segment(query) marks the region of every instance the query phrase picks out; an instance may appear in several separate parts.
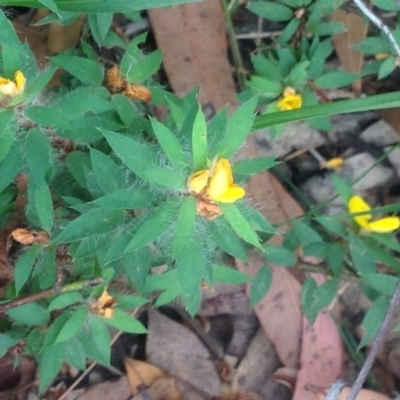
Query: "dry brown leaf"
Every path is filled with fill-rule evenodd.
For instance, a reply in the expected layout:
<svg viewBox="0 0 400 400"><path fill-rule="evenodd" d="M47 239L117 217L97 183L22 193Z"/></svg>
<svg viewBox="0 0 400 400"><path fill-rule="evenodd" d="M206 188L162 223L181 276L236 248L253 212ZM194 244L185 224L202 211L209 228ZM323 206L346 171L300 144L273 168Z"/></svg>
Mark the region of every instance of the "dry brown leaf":
<svg viewBox="0 0 400 400"><path fill-rule="evenodd" d="M187 382L193 387L211 396L221 395L222 392L220 379L209 353L200 340L194 333L175 321L173 321L155 310L150 310L149 315L148 334L146 346L146 355L149 362L158 366L167 374L172 375Z"/></svg>
<svg viewBox="0 0 400 400"><path fill-rule="evenodd" d="M362 41L366 36L368 28L368 24L365 18L357 14L351 13L341 9L337 9L330 15L330 21L335 22L342 22L346 31L343 33L333 35L332 38L335 51L345 71L353 73L358 73L361 71L363 64L363 53L360 52L354 49L354 46ZM361 79L357 79L352 85L357 94L361 94Z"/></svg>
<svg viewBox="0 0 400 400"><path fill-rule="evenodd" d="M166 377L163 371L157 367L149 363L143 361L135 360L131 358L126 357L123 359L127 374L131 389L131 392L134 396L138 394L141 386L149 387L157 380Z"/></svg>
<svg viewBox="0 0 400 400"><path fill-rule="evenodd" d="M361 389L359 393L356 398L356 400L390 400L390 398L389 397L370 390L365 389ZM349 394L351 389L347 387L344 387L337 398L334 400L346 400L348 395ZM325 400L326 396L326 393L321 393L321 392L316 395L316 399L319 400Z"/></svg>
<svg viewBox="0 0 400 400"><path fill-rule="evenodd" d="M177 386L177 382L175 378L170 377L168 378L163 378L159 379L152 384L150 388L146 389L142 389L137 395L132 398L132 400L181 400L181 394Z"/></svg>
<svg viewBox="0 0 400 400"><path fill-rule="evenodd" d="M41 244L46 246L49 242L49 238L48 234L44 231L36 231L23 228L19 228L13 230L10 235L12 239L24 245Z"/></svg>
<svg viewBox="0 0 400 400"><path fill-rule="evenodd" d="M127 376L123 376L116 381L107 381L100 384L94 386L88 390L76 400L117 400L127 400L131 398L131 394L129 382Z"/></svg>
<svg viewBox="0 0 400 400"><path fill-rule="evenodd" d="M390 109L378 110L377 113L384 121L388 124L400 135L400 121L399 116L400 108L392 108Z"/></svg>
<svg viewBox="0 0 400 400"><path fill-rule="evenodd" d="M267 294L254 308L254 309L267 336L271 340L280 359L284 366L296 369L299 367L302 318L300 307L300 301L301 285L285 268L272 266L272 280L270 288ZM265 261L259 257L250 256L249 263L245 263L239 260L235 260L239 270L250 275L254 275L261 266L265 265Z"/></svg>

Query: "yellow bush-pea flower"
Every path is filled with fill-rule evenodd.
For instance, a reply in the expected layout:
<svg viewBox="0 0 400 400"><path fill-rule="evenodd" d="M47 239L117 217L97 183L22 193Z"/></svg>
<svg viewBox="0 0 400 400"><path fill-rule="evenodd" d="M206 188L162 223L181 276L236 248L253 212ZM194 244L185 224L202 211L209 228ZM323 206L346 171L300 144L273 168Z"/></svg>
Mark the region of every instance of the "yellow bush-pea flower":
<svg viewBox="0 0 400 400"><path fill-rule="evenodd" d="M344 159L340 157L336 157L321 163L320 166L321 169L324 168L328 169L337 170L341 169L344 164Z"/></svg>
<svg viewBox="0 0 400 400"><path fill-rule="evenodd" d="M231 165L227 159L219 159L211 170L205 170L199 171L190 176L188 180L188 188L189 190L216 202L232 203L245 196L245 190L233 182L233 177Z"/></svg>
<svg viewBox="0 0 400 400"><path fill-rule="evenodd" d="M14 76L14 81L11 80L6 78L0 77L0 93L13 97L15 97L24 91L26 79L22 72L21 71L17 71Z"/></svg>
<svg viewBox="0 0 400 400"><path fill-rule="evenodd" d="M372 215L371 213L355 216L353 218L359 226L363 228L368 231L380 233L386 233L394 231L400 227L400 217L386 217L370 222ZM359 196L352 196L348 203L348 209L350 213L354 213L367 212L371 210L371 207Z"/></svg>
<svg viewBox="0 0 400 400"><path fill-rule="evenodd" d="M278 109L283 111L288 110L292 110L296 109L301 108L302 104L302 99L301 95L297 94L295 90L291 87L286 87L283 92L282 96L277 103L277 107Z"/></svg>

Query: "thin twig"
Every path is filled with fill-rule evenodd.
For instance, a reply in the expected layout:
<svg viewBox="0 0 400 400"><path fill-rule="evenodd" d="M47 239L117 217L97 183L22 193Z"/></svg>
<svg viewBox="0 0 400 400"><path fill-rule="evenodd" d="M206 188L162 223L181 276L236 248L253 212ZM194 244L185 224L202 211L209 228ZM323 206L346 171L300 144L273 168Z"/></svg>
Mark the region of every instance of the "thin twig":
<svg viewBox="0 0 400 400"><path fill-rule="evenodd" d="M4 304L0 305L0 315L9 310L29 303L34 302L48 298L58 294L76 291L78 291L84 288L92 287L104 282L104 279L100 277L101 278L96 278L90 279L86 281L74 282L66 285L62 287L56 286L52 288L20 298L11 301Z"/></svg>
<svg viewBox="0 0 400 400"><path fill-rule="evenodd" d="M281 35L282 31L276 31L272 32L252 32L239 34L235 34L235 38L238 40L243 39L258 39L274 37L279 36Z"/></svg>
<svg viewBox="0 0 400 400"><path fill-rule="evenodd" d="M376 15L372 13L369 9L362 1L363 0L353 0L354 2L364 15L379 29L384 33L390 42L394 49L398 57L400 58L400 48L396 41L396 40L390 30Z"/></svg>
<svg viewBox="0 0 400 400"><path fill-rule="evenodd" d="M400 279L399 279L385 316L383 321L373 342L370 351L366 360L346 400L355 400L359 392L362 387L375 359L380 348L389 330L391 321L393 320L400 297Z"/></svg>

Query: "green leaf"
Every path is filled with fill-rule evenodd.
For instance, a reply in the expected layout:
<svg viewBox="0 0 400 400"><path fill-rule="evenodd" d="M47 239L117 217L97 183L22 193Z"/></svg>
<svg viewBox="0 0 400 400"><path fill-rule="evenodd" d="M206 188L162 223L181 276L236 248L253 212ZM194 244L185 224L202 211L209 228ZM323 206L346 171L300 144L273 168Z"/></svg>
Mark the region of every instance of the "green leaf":
<svg viewBox="0 0 400 400"><path fill-rule="evenodd" d="M105 365L109 365L111 356L111 342L110 333L108 328L103 318L96 315L90 315L88 321L90 329L90 334L92 337L95 345L99 351L101 358L101 363Z"/></svg>
<svg viewBox="0 0 400 400"><path fill-rule="evenodd" d="M138 174L142 179L152 184L162 187L179 190L185 190L185 181L183 177L178 173L176 171L159 167L161 168L153 168L142 171Z"/></svg>
<svg viewBox="0 0 400 400"><path fill-rule="evenodd" d="M64 131L73 131L74 128L65 116L59 111L53 108L42 106L30 106L25 109L25 115L30 119L38 124L42 125L45 127L52 127L56 128L60 130L64 133Z"/></svg>
<svg viewBox="0 0 400 400"><path fill-rule="evenodd" d="M240 106L233 115L229 117L227 123L226 134L222 140L217 144L217 153L220 158L229 158L234 155L247 138L253 124L254 118L254 114L258 99L257 95Z"/></svg>
<svg viewBox="0 0 400 400"><path fill-rule="evenodd" d="M239 209L246 219L254 229L262 232L274 234L276 230L266 219L259 211L249 206L245 202L237 204Z"/></svg>
<svg viewBox="0 0 400 400"><path fill-rule="evenodd" d="M38 0L41 4L56 14L59 12L56 4L54 0Z"/></svg>
<svg viewBox="0 0 400 400"><path fill-rule="evenodd" d="M160 307L169 303L176 299L177 297L181 295L181 288L179 284L180 283L175 283L174 285L169 287L160 294L154 304L154 307Z"/></svg>
<svg viewBox="0 0 400 400"><path fill-rule="evenodd" d="M52 383L59 372L63 364L64 356L64 347L65 343L60 343L54 345L50 347L45 348L42 352L39 364L40 365L39 386L39 393L43 393L48 386Z"/></svg>
<svg viewBox="0 0 400 400"><path fill-rule="evenodd" d="M334 277L339 277L344 260L345 254L345 250L344 246L340 243L329 243L327 249L327 259L328 265L331 270Z"/></svg>
<svg viewBox="0 0 400 400"><path fill-rule="evenodd" d="M138 249L125 255L123 263L123 268L125 273L128 278L132 279L140 294L144 288L145 282L151 265L151 253L149 247L142 247Z"/></svg>
<svg viewBox="0 0 400 400"><path fill-rule="evenodd" d="M293 229L298 238L300 242L303 246L307 246L313 243L319 242L323 242L323 241L320 235L306 223L302 221L296 221L293 225Z"/></svg>
<svg viewBox="0 0 400 400"><path fill-rule="evenodd" d="M112 159L110 155L107 155L95 149L91 148L90 151L90 157L94 176L101 189L105 194L109 193L113 193L123 188L125 184L124 176L120 169L117 165Z"/></svg>
<svg viewBox="0 0 400 400"><path fill-rule="evenodd" d="M116 210L105 208L97 208L91 210L86 213L81 215L69 223L54 240L52 244L57 244L65 242L71 242L79 240L91 235L109 232L116 228L121 223L125 216L125 213L121 210Z"/></svg>
<svg viewBox="0 0 400 400"><path fill-rule="evenodd" d="M13 110L2 110L0 113L0 163L7 156L15 139L17 128L16 124L13 122L14 114Z"/></svg>
<svg viewBox="0 0 400 400"><path fill-rule="evenodd" d="M353 191L351 183L346 180L341 179L338 175L334 174L331 174L332 182L337 191L340 196L344 201L347 204L352 196L353 196Z"/></svg>
<svg viewBox="0 0 400 400"><path fill-rule="evenodd" d="M224 220L220 221L219 220L215 221L211 221L208 225L208 231L211 239L225 252L232 256L244 261L247 261L248 259L245 249L243 245L239 240L230 227L226 226L227 225Z"/></svg>
<svg viewBox="0 0 400 400"><path fill-rule="evenodd" d="M191 308L192 311L200 292L201 285L202 273L204 266L204 254L201 241L194 236L192 236L187 242L185 247L173 248L173 255L176 260L179 281L187 308Z"/></svg>
<svg viewBox="0 0 400 400"><path fill-rule="evenodd" d="M293 266L297 260L294 254L289 250L281 246L274 245L270 244L264 244L262 247L264 248L265 252L263 255L268 261L274 264L287 267Z"/></svg>
<svg viewBox="0 0 400 400"><path fill-rule="evenodd" d="M294 14L292 9L288 7L281 4L265 1L252 1L248 3L247 8L252 12L266 19L273 21L287 21L293 18Z"/></svg>
<svg viewBox="0 0 400 400"><path fill-rule="evenodd" d="M107 208L124 209L137 209L146 208L150 206L154 200L154 193L148 189L137 187L133 188L118 190L112 193L107 194L93 201L92 203L101 207Z"/></svg>
<svg viewBox="0 0 400 400"><path fill-rule="evenodd" d="M128 253L132 251L148 244L159 237L172 223L176 217L178 210L177 211L178 204L176 199L170 199L158 207L144 222L138 229L124 251L124 253Z"/></svg>
<svg viewBox="0 0 400 400"><path fill-rule="evenodd" d="M234 285L251 282L253 278L231 267L226 266L222 265L213 265L212 270L213 282L221 282L229 284L234 284Z"/></svg>
<svg viewBox="0 0 400 400"><path fill-rule="evenodd" d="M393 72L396 67L396 59L394 56L390 56L384 60L381 65L379 69L378 76L378 80L382 79L386 77L391 73Z"/></svg>
<svg viewBox="0 0 400 400"><path fill-rule="evenodd" d="M20 291L30 276L36 258L40 249L40 245L34 245L27 249L18 259L15 266L14 278L15 280L15 289L17 296Z"/></svg>
<svg viewBox="0 0 400 400"><path fill-rule="evenodd" d="M258 271L255 277L251 286L249 298L250 300L250 305L253 307L264 298L268 291L271 283L272 277L271 269L266 266L262 266Z"/></svg>
<svg viewBox="0 0 400 400"><path fill-rule="evenodd" d="M70 316L68 320L65 324L61 329L56 339L55 343L59 343L65 341L74 337L77 333L84 325L86 321L88 313L88 308L85 306L81 306Z"/></svg>
<svg viewBox="0 0 400 400"><path fill-rule="evenodd" d="M329 231L341 237L345 237L346 235L346 229L343 224L337 217L333 217L324 215L322 215L315 218L316 221Z"/></svg>
<svg viewBox="0 0 400 400"><path fill-rule="evenodd" d="M146 10L159 7L168 7L174 5L192 3L196 0L136 0L133 2L126 2L126 0L113 0L112 2L101 0L81 0L78 2L75 0L54 0L60 12L61 11L66 11L84 13L116 13L121 12L126 13L135 11ZM1 5L23 6L31 8L43 8L43 6L39 0L2 0ZM0 35L0 40L2 39Z"/></svg>
<svg viewBox="0 0 400 400"><path fill-rule="evenodd" d="M308 245L303 248L303 252L304 256L311 256L319 258L325 259L327 255L328 243L322 242L316 242Z"/></svg>
<svg viewBox="0 0 400 400"><path fill-rule="evenodd" d="M87 172L92 170L90 158L88 154L81 151L72 151L66 158L66 164L69 172L80 186L86 189L87 187L87 180L86 178Z"/></svg>
<svg viewBox="0 0 400 400"><path fill-rule="evenodd" d="M315 80L314 82L317 87L325 89L330 88L338 88L346 86L352 83L359 78L359 75L353 73L338 71L332 71L334 72L329 72Z"/></svg>
<svg viewBox="0 0 400 400"><path fill-rule="evenodd" d="M50 315L48 311L44 308L36 303L30 303L17 307L7 311L6 314L12 319L18 323L27 325L32 326L40 325L44 325L48 323L50 319Z"/></svg>
<svg viewBox="0 0 400 400"><path fill-rule="evenodd" d="M50 57L51 62L55 65L66 70L70 74L84 83L91 85L101 85L103 80L103 76L102 69L99 63L88 59L76 56L68 55L58 55Z"/></svg>
<svg viewBox="0 0 400 400"><path fill-rule="evenodd" d="M387 310L389 304L389 300L386 296L382 296L373 302L370 308L367 312L363 320L362 324L365 334L362 339L358 347L358 350L370 343L377 333L381 325Z"/></svg>
<svg viewBox="0 0 400 400"><path fill-rule="evenodd" d="M399 279L397 276L392 276L380 273L365 273L362 278L368 285L382 294L392 297Z"/></svg>
<svg viewBox="0 0 400 400"><path fill-rule="evenodd" d="M244 217L237 207L233 204L225 203L220 203L219 206L223 213L223 217L225 218L237 235L247 242L256 247L262 250L258 235L254 231L249 223Z"/></svg>
<svg viewBox="0 0 400 400"><path fill-rule="evenodd" d="M99 46L103 45L107 34L109 31L113 18L113 13L97 13L88 16L88 21L90 29L94 39Z"/></svg>
<svg viewBox="0 0 400 400"><path fill-rule="evenodd" d="M283 80L284 76L276 64L261 54L258 54L251 57L252 62L256 73L261 76L273 81L277 81L279 82Z"/></svg>
<svg viewBox="0 0 400 400"><path fill-rule="evenodd" d="M117 303L117 307L121 309L133 309L144 305L150 302L149 301L149 300L144 298L132 295L116 295Z"/></svg>
<svg viewBox="0 0 400 400"><path fill-rule="evenodd" d="M69 306L78 302L82 302L84 300L83 299L82 295L78 292L73 292L69 293L65 293L58 296L53 299L50 303L47 309L50 312L55 310L67 308Z"/></svg>
<svg viewBox="0 0 400 400"><path fill-rule="evenodd" d="M64 356L65 362L72 366L81 371L85 370L87 365L86 358L86 353L84 348L81 342L74 337L71 339L65 342L64 352Z"/></svg>
<svg viewBox="0 0 400 400"><path fill-rule="evenodd" d="M54 212L52 198L50 190L48 186L44 180L39 186L34 189L34 194L35 206L37 214L39 219L40 225L46 232L50 232L53 225L54 216Z"/></svg>
<svg viewBox="0 0 400 400"><path fill-rule="evenodd" d="M156 120L151 118L151 122L154 133L159 143L171 164L176 170L182 172L186 170L188 161L184 152L177 138L167 127Z"/></svg>
<svg viewBox="0 0 400 400"><path fill-rule="evenodd" d="M8 18L7 18L2 10L0 10L0 27L1 25L0 34L0 43L16 49L23 54L24 50L23 47L19 39L13 26ZM6 5L2 0L0 5ZM12 1L10 5L15 5Z"/></svg>
<svg viewBox="0 0 400 400"><path fill-rule="evenodd" d="M123 135L108 131L102 131L102 132L111 147L116 154L131 171L140 176L143 171L153 168L155 165L156 155L149 147Z"/></svg>
<svg viewBox="0 0 400 400"><path fill-rule="evenodd" d="M269 99L274 99L278 97L283 92L283 87L281 83L273 81L263 77L257 76L252 76L249 82L247 82L247 86L255 91L260 93L261 97Z"/></svg>
<svg viewBox="0 0 400 400"><path fill-rule="evenodd" d="M201 107L199 107L193 124L192 133L192 144L193 166L193 170L197 171L201 170L205 168L207 164L207 157L208 153L207 142L207 127L206 120Z"/></svg>
<svg viewBox="0 0 400 400"><path fill-rule="evenodd" d="M194 229L195 220L196 216L196 201L194 197L188 196L183 202L180 208L178 216L175 230L172 242L173 253L180 251L185 248L188 241L192 236Z"/></svg>
<svg viewBox="0 0 400 400"><path fill-rule="evenodd" d="M162 54L161 50L156 50L147 56L137 61L128 71L126 77L129 82L134 83L138 83L143 81L149 78L157 72L161 66L162 62Z"/></svg>
<svg viewBox="0 0 400 400"><path fill-rule="evenodd" d="M18 340L13 338L10 336L6 334L0 333L0 357L3 357L7 352L9 348L15 346L18 342Z"/></svg>
<svg viewBox="0 0 400 400"><path fill-rule="evenodd" d="M362 275L365 273L376 273L376 267L374 259L368 249L360 239L356 235L351 232L349 232L348 236L348 240L351 258L355 269Z"/></svg>
<svg viewBox="0 0 400 400"><path fill-rule="evenodd" d="M141 322L140 322L135 318L115 308L115 315L111 318L104 318L104 322L116 328L125 332L138 334L142 334L147 333L146 329Z"/></svg>
<svg viewBox="0 0 400 400"><path fill-rule="evenodd" d="M31 81L28 83L28 87L25 91L26 94L31 95L35 95L41 92L47 85L52 78L57 69L58 68L53 66L47 69L37 76Z"/></svg>
<svg viewBox="0 0 400 400"><path fill-rule="evenodd" d="M239 182L248 177L261 172L265 170L269 169L279 164L274 157L260 157L256 158L248 159L236 162L232 167L233 172L235 176L241 177L239 179L235 179L235 182Z"/></svg>
<svg viewBox="0 0 400 400"><path fill-rule="evenodd" d="M38 129L34 129L29 132L26 144L26 157L28 164L30 172L30 181L34 181L33 182L35 186L41 186L46 175L48 171L51 166L51 150L49 142L45 134Z"/></svg>

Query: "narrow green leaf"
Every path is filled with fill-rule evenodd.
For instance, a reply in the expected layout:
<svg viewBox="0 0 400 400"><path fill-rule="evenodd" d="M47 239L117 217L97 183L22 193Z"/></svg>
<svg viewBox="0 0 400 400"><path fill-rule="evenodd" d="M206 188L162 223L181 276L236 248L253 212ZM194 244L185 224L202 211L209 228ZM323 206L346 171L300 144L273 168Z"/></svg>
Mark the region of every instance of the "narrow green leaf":
<svg viewBox="0 0 400 400"><path fill-rule="evenodd" d="M255 108L256 108L258 100L257 95L240 106L233 115L228 118L225 137L217 144L217 154L222 158L231 158L243 144L252 128L254 117Z"/></svg>
<svg viewBox="0 0 400 400"><path fill-rule="evenodd" d="M180 286L179 283L175 283L175 285L169 287L160 294L154 304L154 307L160 307L164 305L168 304L174 300L179 296L181 295L182 291Z"/></svg>
<svg viewBox="0 0 400 400"><path fill-rule="evenodd" d="M247 8L252 12L260 16L269 20L276 21L287 21L291 19L294 15L293 10L290 8L281 4L267 1L252 1L248 3Z"/></svg>
<svg viewBox="0 0 400 400"><path fill-rule="evenodd" d="M142 171L138 174L142 179L152 184L162 187L172 189L181 190L185 190L185 179L178 173L176 171L159 167L161 168L153 168Z"/></svg>
<svg viewBox="0 0 400 400"><path fill-rule="evenodd" d="M102 130L102 132L108 142L115 153L131 171L140 176L141 172L154 167L155 165L156 155L149 147L123 135L114 132Z"/></svg>
<svg viewBox="0 0 400 400"><path fill-rule="evenodd" d="M212 270L213 282L221 282L231 284L235 284L233 285L251 282L253 278L231 267L226 266L222 265L213 265Z"/></svg>
<svg viewBox="0 0 400 400"><path fill-rule="evenodd" d="M50 57L51 62L55 65L59 67L64 69L76 78L80 80L84 83L91 85L101 85L103 78L103 73L100 64L94 61L84 58L76 56L68 55L58 55Z"/></svg>
<svg viewBox="0 0 400 400"><path fill-rule="evenodd" d="M178 204L176 199L170 199L157 208L149 217L138 229L124 251L124 253L128 253L132 251L148 244L159 237L173 222L178 212Z"/></svg>
<svg viewBox="0 0 400 400"><path fill-rule="evenodd" d="M125 209L137 209L146 208L150 206L154 200L154 193L148 189L137 187L134 188L124 189L116 191L112 193L107 194L93 201L93 204L106 208Z"/></svg>
<svg viewBox="0 0 400 400"><path fill-rule="evenodd" d="M188 196L183 202L179 211L177 219L176 227L173 238L172 243L173 252L177 252L185 248L188 241L191 237L193 233L195 220L196 216L196 201L194 197Z"/></svg>
<svg viewBox="0 0 400 400"><path fill-rule="evenodd" d="M13 123L14 113L12 110L2 110L0 113L0 163L5 158L10 150L12 145L15 140L17 130L17 126L14 121Z"/></svg>
<svg viewBox="0 0 400 400"><path fill-rule="evenodd" d="M67 308L69 306L78 302L84 301L82 295L78 292L72 292L70 293L65 293L58 296L53 299L50 303L47 309L50 312L55 310Z"/></svg>
<svg viewBox="0 0 400 400"><path fill-rule="evenodd" d="M90 333L93 339L93 341L96 346L101 354L102 364L109 365L111 356L111 346L110 333L108 328L103 318L96 315L90 315L89 320L89 324L91 332Z"/></svg>
<svg viewBox="0 0 400 400"><path fill-rule="evenodd" d="M40 73L40 75L36 76L33 80L28 83L28 86L25 92L25 93L29 95L33 95L37 94L43 90L52 78L54 74L57 69L57 67L53 66Z"/></svg>
<svg viewBox="0 0 400 400"><path fill-rule="evenodd" d="M105 208L96 208L85 213L70 222L58 236L54 239L53 244L57 244L65 242L71 242L82 239L91 235L109 232L118 226L122 221L125 215L125 213L121 210L116 210Z"/></svg>
<svg viewBox="0 0 400 400"><path fill-rule="evenodd" d="M362 275L365 273L376 273L376 267L374 259L368 249L360 239L356 235L349 231L348 237L348 241L350 250L350 255L355 269Z"/></svg>
<svg viewBox="0 0 400 400"><path fill-rule="evenodd" d="M252 130L256 130L284 123L331 115L374 110L400 107L400 96L399 92L393 92L389 93L369 96L366 97L348 100L342 100L327 104L320 104L320 105L304 107L300 109L281 112L271 113L256 117L253 125Z"/></svg>
<svg viewBox="0 0 400 400"><path fill-rule="evenodd" d="M21 154L20 150L20 146L18 142L15 142L8 153L4 159L0 164L0 193L11 183L18 173L22 167L23 163Z"/></svg>
<svg viewBox="0 0 400 400"><path fill-rule="evenodd" d="M199 107L196 116L195 120L193 124L192 133L192 144L193 166L193 170L197 171L201 170L205 168L207 164L207 157L208 153L207 140L207 127L206 120L201 107Z"/></svg>
<svg viewBox="0 0 400 400"><path fill-rule="evenodd" d="M44 325L48 323L50 319L50 315L48 311L44 308L36 303L29 303L24 305L14 308L6 312L9 317L18 323L27 325L32 326L40 325Z"/></svg>
<svg viewBox="0 0 400 400"><path fill-rule="evenodd" d="M261 245L258 237L248 222L244 217L236 206L237 205L226 203L220 203L219 206L223 212L223 216L228 222L237 235L247 242L258 248L262 250L262 246Z"/></svg>
<svg viewBox="0 0 400 400"><path fill-rule="evenodd" d="M327 259L328 265L332 272L334 277L339 277L344 260L345 254L345 250L344 246L340 243L331 243L328 245L327 252Z"/></svg>
<svg viewBox="0 0 400 400"><path fill-rule="evenodd" d="M382 294L392 297L399 279L397 276L393 276L380 273L365 273L362 278L368 285Z"/></svg>
<svg viewBox="0 0 400 400"><path fill-rule="evenodd" d="M257 158L249 159L236 162L232 167L235 178L239 175L240 179L235 179L235 183L241 181L253 175L274 167L280 163L273 157L261 157Z"/></svg>
<svg viewBox="0 0 400 400"><path fill-rule="evenodd" d="M85 305L77 309L69 318L65 325L61 329L56 339L55 343L59 343L67 340L74 337L77 333L84 325L86 321L88 313L88 309Z"/></svg>
<svg viewBox="0 0 400 400"><path fill-rule="evenodd" d="M0 34L0 43L1 43L16 49L20 52L24 52L23 47L9 19L7 18L2 10L0 10L0 27L1 25ZM6 5L2 0L0 5ZM11 0L11 5L15 5Z"/></svg>
<svg viewBox="0 0 400 400"><path fill-rule="evenodd" d="M171 164L177 171L185 171L188 162L184 152L176 136L171 132L169 128L154 119L151 119L151 122L154 133L159 143Z"/></svg>
<svg viewBox="0 0 400 400"><path fill-rule="evenodd" d="M34 245L27 249L18 259L15 266L15 271L14 275L15 283L15 288L16 294L18 294L30 276L35 260L40 249L40 245Z"/></svg>
<svg viewBox="0 0 400 400"><path fill-rule="evenodd" d="M274 264L287 267L293 266L297 260L294 254L289 250L281 246L274 245L270 244L264 244L263 247L265 251L263 255L268 261Z"/></svg>
<svg viewBox="0 0 400 400"><path fill-rule="evenodd" d="M123 269L127 277L133 280L137 289L140 294L144 287L149 271L151 264L151 252L149 247L142 247L138 249L125 255L123 263Z"/></svg>
<svg viewBox="0 0 400 400"><path fill-rule="evenodd" d="M15 346L18 342L18 340L13 338L10 336L6 334L0 333L0 357L3 357L7 352L9 348Z"/></svg>
<svg viewBox="0 0 400 400"><path fill-rule="evenodd" d="M81 0L78 2L75 0L55 0L57 6L60 11L66 11L80 13L116 13L120 12L125 13L136 11L146 10L159 7L169 7L173 5L192 3L197 0L136 0L133 2L128 2L125 0L113 0L112 2L101 0ZM22 6L30 8L43 8L43 6L39 0L1 0L1 5ZM0 35L0 40L2 39Z"/></svg>
<svg viewBox="0 0 400 400"><path fill-rule="evenodd" d="M59 12L56 4L54 0L38 0L41 4L56 14Z"/></svg>
<svg viewBox="0 0 400 400"><path fill-rule="evenodd" d="M139 334L143 334L148 332L141 322L136 319L128 314L125 313L115 308L115 315L111 318L104 318L104 322L116 328L125 332Z"/></svg>
<svg viewBox="0 0 400 400"><path fill-rule="evenodd" d="M332 71L318 78L314 82L317 87L325 89L330 88L338 88L346 86L352 83L359 78L358 74L351 73L340 71Z"/></svg>
<svg viewBox="0 0 400 400"><path fill-rule="evenodd" d="M272 277L271 269L266 266L262 266L259 270L254 278L250 291L250 303L252 307L253 307L264 298L268 291L271 283Z"/></svg>
<svg viewBox="0 0 400 400"><path fill-rule="evenodd" d="M274 234L276 230L266 219L259 211L249 206L244 202L237 204L240 211L246 219L254 229L262 232Z"/></svg>
<svg viewBox="0 0 400 400"><path fill-rule="evenodd" d="M358 347L358 351L359 350L370 342L374 338L378 331L381 325L387 310L389 303L387 296L382 296L375 300L370 308L367 312L363 320L362 324L365 334L362 339Z"/></svg>
<svg viewBox="0 0 400 400"><path fill-rule="evenodd" d="M162 54L161 50L156 50L151 53L145 57L139 60L128 70L127 77L127 81L134 83L138 83L143 81L149 78L157 72L161 66L162 62Z"/></svg>
<svg viewBox="0 0 400 400"><path fill-rule="evenodd" d="M54 215L54 211L51 193L49 188L44 179L39 186L34 189L34 194L35 206L41 227L47 232L51 232L50 231L53 225Z"/></svg>
<svg viewBox="0 0 400 400"><path fill-rule="evenodd" d="M64 347L65 343L59 343L49 347L45 348L42 352L39 364L40 365L39 386L39 393L43 393L50 384L52 383L59 372L63 364L64 358Z"/></svg>

